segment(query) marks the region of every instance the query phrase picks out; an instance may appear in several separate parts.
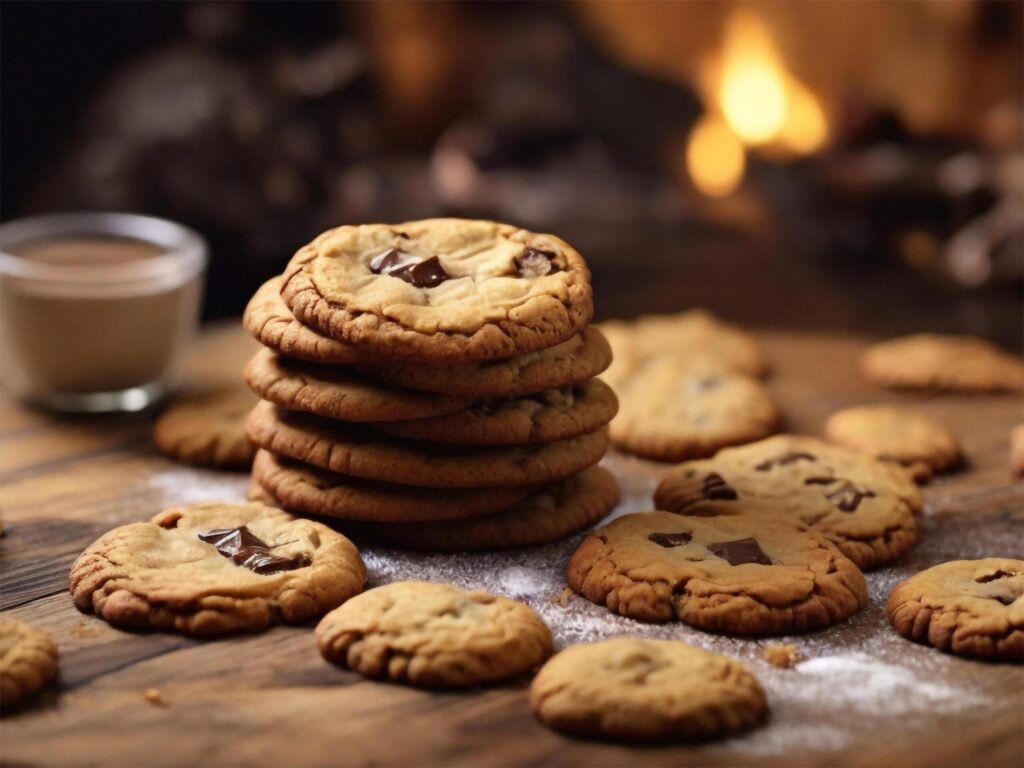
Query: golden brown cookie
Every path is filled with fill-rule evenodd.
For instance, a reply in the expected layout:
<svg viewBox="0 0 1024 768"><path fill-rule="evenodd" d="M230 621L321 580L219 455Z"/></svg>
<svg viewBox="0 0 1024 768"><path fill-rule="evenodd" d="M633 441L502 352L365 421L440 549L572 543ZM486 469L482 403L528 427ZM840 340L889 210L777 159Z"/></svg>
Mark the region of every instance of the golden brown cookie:
<svg viewBox="0 0 1024 768"><path fill-rule="evenodd" d="M420 581L406 581L375 588L357 597L325 616L316 629L318 647L325 658L373 679L385 679L428 688L459 688L491 683L528 673L544 662L554 649L550 631L537 614L524 604L480 591L463 590L451 585Z"/></svg>
<svg viewBox="0 0 1024 768"><path fill-rule="evenodd" d="M650 621L680 620L694 627L736 635L763 635L814 631L842 622L868 604L864 575L832 543L819 534L764 515L726 515L706 518L685 516L666 512L629 514L592 533L571 557L567 572L568 585L588 600L625 616Z"/></svg>
<svg viewBox="0 0 1024 768"><path fill-rule="evenodd" d="M577 736L636 741L708 739L757 725L767 713L767 696L755 677L741 662L676 641L618 638L601 642L576 645L557 654L538 673L531 686L531 705L537 717L549 727Z"/></svg>
<svg viewBox="0 0 1024 768"><path fill-rule="evenodd" d="M342 367L321 365L292 361L264 348L246 364L243 375L250 388L261 398L291 410L313 413L331 419L359 422L388 421L430 418L463 411L473 403L472 398L402 390L362 379Z"/></svg>
<svg viewBox="0 0 1024 768"><path fill-rule="evenodd" d="M553 235L535 234L506 224L462 219L434 219L391 225L342 226L324 233L297 253L284 272L281 295L297 320L323 334L352 344L360 350L380 357L463 362L501 359L549 347L571 338L585 327L593 314L590 274L581 256L568 244Z"/></svg>
<svg viewBox="0 0 1024 768"><path fill-rule="evenodd" d="M121 627L173 630L196 636L214 636L262 630L281 622L298 624L324 614L361 590L367 573L356 549L347 538L320 523L299 519L259 503L239 504L211 503L160 512L151 522L125 525L108 532L86 549L70 569L70 592L79 611L93 612L110 623Z"/></svg>
<svg viewBox="0 0 1024 768"><path fill-rule="evenodd" d="M946 336L934 334L917 334L889 340L871 345L864 353L861 362L862 373L870 381L884 387L959 391L968 392L1024 392L1024 362L1018 357L1007 354L989 342L971 336Z"/></svg>
<svg viewBox="0 0 1024 768"><path fill-rule="evenodd" d="M676 461L713 455L720 448L758 440L772 433L778 420L778 413L768 392L760 382L745 376L723 373L695 373L689 362L667 357L652 357L615 383L615 390L620 402L620 411L609 427L612 443L621 450L654 460Z"/></svg>
<svg viewBox="0 0 1024 768"><path fill-rule="evenodd" d="M375 429L395 436L438 443L451 443L485 445L519 445L552 443L592 432L605 426L615 415L619 404L613 391L599 379L593 379L581 385L544 391L531 396L501 400L481 400L468 409L442 417L404 421L379 422L372 425Z"/></svg>
<svg viewBox="0 0 1024 768"><path fill-rule="evenodd" d="M607 448L607 431L603 430L546 445L505 447L445 446L404 441L356 425L327 421L305 414L283 412L271 403L260 402L248 419L248 435L255 444L273 453L289 457L336 473L381 481L426 487L470 488L536 485L565 477L599 461Z"/></svg>
<svg viewBox="0 0 1024 768"><path fill-rule="evenodd" d="M260 450L253 464L253 479L280 505L293 512L341 519L386 522L409 522L460 519L492 513L511 507L536 490L530 486L472 489L430 489L382 483L340 475Z"/></svg>
<svg viewBox="0 0 1024 768"><path fill-rule="evenodd" d="M917 540L916 514L922 509L922 496L910 476L901 466L810 437L781 435L747 445L720 451L714 458L681 464L664 478L654 494L655 507L683 514L762 514L807 525L836 544L859 567L866 570L881 567L901 557Z"/></svg>
<svg viewBox="0 0 1024 768"><path fill-rule="evenodd" d="M903 637L960 655L983 659L1024 662L1024 560L988 558L947 562L922 571L894 588L887 601L887 614L892 625Z"/></svg>
<svg viewBox="0 0 1024 768"><path fill-rule="evenodd" d="M871 455L883 460L892 461L904 465L918 482L926 482L936 472L948 470L961 462L960 444L949 430L929 418L898 407L875 405L848 408L835 413L826 421L825 434L828 440L836 444Z"/></svg>
<svg viewBox="0 0 1024 768"><path fill-rule="evenodd" d="M507 510L478 518L427 523L369 524L353 524L345 527L359 540L363 538L402 549L444 552L487 551L536 546L565 538L597 522L606 516L619 501L619 487L613 475L602 467L592 467L561 481L554 483Z"/></svg>
<svg viewBox="0 0 1024 768"><path fill-rule="evenodd" d="M58 649L48 634L24 622L5 616L0 616L0 705L6 709L37 693L56 675L58 667Z"/></svg>
<svg viewBox="0 0 1024 768"><path fill-rule="evenodd" d="M243 386L220 388L199 392L172 403L157 420L154 427L154 443L159 451L170 458L189 465L239 470L246 469L251 465L255 450L245 435L246 418L258 399Z"/></svg>
<svg viewBox="0 0 1024 768"><path fill-rule="evenodd" d="M603 335L596 328L588 327L579 334L560 344L504 360L478 363L424 363L404 360L382 361L356 366L359 373L375 380L399 387L460 396L510 398L524 396L550 389L580 384L598 375L608 367L612 359L611 349Z"/></svg>

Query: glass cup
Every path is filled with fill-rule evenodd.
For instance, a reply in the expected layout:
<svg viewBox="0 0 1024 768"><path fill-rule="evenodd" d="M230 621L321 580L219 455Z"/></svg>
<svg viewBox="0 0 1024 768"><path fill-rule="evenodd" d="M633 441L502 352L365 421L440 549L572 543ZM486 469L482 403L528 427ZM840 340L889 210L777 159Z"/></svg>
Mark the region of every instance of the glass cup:
<svg viewBox="0 0 1024 768"><path fill-rule="evenodd" d="M0 225L0 384L12 396L53 411L83 413L141 411L161 399L177 385L184 353L197 329L207 251L206 243L197 233L170 221L141 215L97 212L46 215L13 221Z"/></svg>

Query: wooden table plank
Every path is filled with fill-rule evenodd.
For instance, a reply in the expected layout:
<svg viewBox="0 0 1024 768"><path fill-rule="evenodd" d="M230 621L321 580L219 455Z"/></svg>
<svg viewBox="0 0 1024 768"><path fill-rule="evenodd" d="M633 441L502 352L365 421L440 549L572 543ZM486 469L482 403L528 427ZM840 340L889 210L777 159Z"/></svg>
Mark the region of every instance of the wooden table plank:
<svg viewBox="0 0 1024 768"><path fill-rule="evenodd" d="M646 625L610 615L574 596L560 605L561 574L572 545L566 542L533 552L446 558L367 550L373 584L412 573L472 582L525 599L542 612L562 644L593 635L628 633L678 637L745 658L767 686L774 714L765 728L718 744L647 748L573 741L543 728L530 716L524 680L487 690L437 694L368 681L322 662L307 627L281 627L260 635L204 643L170 634L122 632L75 610L66 591L67 568L84 546L113 525L147 518L164 507L210 497L242 498L246 476L182 468L156 455L149 444L147 421L60 420L0 403L0 505L7 527L0 567L0 608L51 631L63 653L59 686L0 721L3 761L28 765L596 765L963 765L1018 766L1024 763L1024 670L1014 665L977 664L896 639L887 625L881 603L892 583L909 573L945 559L1000 553L1024 558L1024 485L1010 478L1007 429L1024 416L1020 398L901 395L870 388L856 376L857 338L767 333L763 336L776 369L770 384L791 430L818 434L831 411L858 402L905 401L949 424L963 440L971 466L928 487L922 542L899 566L869 575L873 605L841 627L794 640L823 673L772 669L758 658L764 642L712 636L678 625ZM203 337L192 367L193 381L230 380L253 347L233 326L215 330ZM605 461L624 485L623 511L643 508L665 467L614 454ZM163 704L148 703L143 692L159 688Z"/></svg>

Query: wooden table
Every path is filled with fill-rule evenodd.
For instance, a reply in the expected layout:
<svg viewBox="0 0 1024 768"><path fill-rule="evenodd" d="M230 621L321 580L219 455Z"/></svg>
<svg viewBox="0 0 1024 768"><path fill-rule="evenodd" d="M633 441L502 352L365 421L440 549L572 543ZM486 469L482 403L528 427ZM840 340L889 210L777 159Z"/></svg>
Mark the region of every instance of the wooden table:
<svg viewBox="0 0 1024 768"><path fill-rule="evenodd" d="M110 527L147 518L164 507L211 497L242 498L247 478L179 467L153 453L148 420L55 419L8 404L0 405L0 504L5 518L0 609L52 632L62 654L59 683L41 698L8 714L0 723L2 760L10 765L638 765L1023 765L1024 761L1024 670L1019 666L965 661L904 641L888 629L881 603L894 582L941 560L994 554L1024 558L1024 487L1012 481L1008 466L1008 430L1023 415L1019 397L897 396L870 388L855 375L860 339L767 333L762 335L777 370L770 383L792 431L819 433L825 416L843 405L876 400L906 400L944 421L962 437L970 467L930 485L921 543L901 565L869 575L873 604L841 627L792 640L809 661L797 669L775 670L759 658L766 641L728 639L676 625L647 625L613 616L575 596L563 596L561 574L573 541L530 552L450 558L367 550L372 584L412 575L483 585L522 598L542 611L560 643L624 633L680 638L747 659L769 691L773 716L763 728L725 742L693 746L637 748L572 740L551 732L532 720L523 683L476 691L438 694L368 681L324 663L316 652L309 628L278 628L260 635L204 643L169 634L121 632L75 610L66 591L68 567L84 547ZM206 332L192 365L192 380L234 377L254 346L233 326ZM623 510L643 509L663 466L612 455L605 460L624 484Z"/></svg>

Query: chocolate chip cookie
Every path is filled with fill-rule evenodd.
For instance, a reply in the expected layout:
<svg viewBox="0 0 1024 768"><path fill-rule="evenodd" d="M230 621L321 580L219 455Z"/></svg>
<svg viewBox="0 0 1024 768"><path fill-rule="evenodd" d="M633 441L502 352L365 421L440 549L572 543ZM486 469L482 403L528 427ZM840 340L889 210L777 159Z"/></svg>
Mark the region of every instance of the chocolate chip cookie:
<svg viewBox="0 0 1024 768"><path fill-rule="evenodd" d="M902 408L876 405L849 408L836 412L826 421L825 434L829 441L889 461L894 461L907 467L917 482L927 482L933 473L950 469L961 462L961 450L956 437L946 428L929 418Z"/></svg>
<svg viewBox="0 0 1024 768"><path fill-rule="evenodd" d="M507 447L443 446L396 439L357 425L321 420L305 414L283 412L271 403L260 402L248 419L248 435L255 444L269 451L341 474L388 482L425 487L470 488L535 485L565 477L599 461L607 448L607 433L604 429L570 439L544 445Z"/></svg>
<svg viewBox="0 0 1024 768"><path fill-rule="evenodd" d="M763 515L726 515L714 517L689 517L666 512L648 512L623 516L590 535L573 554L567 570L568 585L590 601L623 615L648 621L680 620L699 629L749 636L813 631L837 624L864 608L868 599L864 575L834 545L818 533Z"/></svg>
<svg viewBox="0 0 1024 768"><path fill-rule="evenodd" d="M1024 560L988 558L947 562L922 571L894 588L887 601L887 613L892 626L904 637L959 655L976 658L1020 662L1024 661Z"/></svg>
<svg viewBox="0 0 1024 768"><path fill-rule="evenodd" d="M618 638L601 642L576 645L560 652L539 671L530 688L531 705L537 717L549 727L577 736L636 741L708 739L757 725L767 713L767 696L756 678L741 662L676 641Z"/></svg>
<svg viewBox="0 0 1024 768"><path fill-rule="evenodd" d="M149 522L121 526L102 536L79 557L70 571L70 591L78 610L95 613L112 624L123 627L171 630L206 637L261 630L282 621L297 624L315 618L361 591L367 573L356 549L344 536L319 523L299 519L259 503L240 504L213 503L163 511Z"/></svg>
<svg viewBox="0 0 1024 768"><path fill-rule="evenodd" d="M916 334L873 344L865 351L861 361L862 374L870 381L884 387L975 392L1024 392L1024 362L1018 357L1009 355L987 341L969 336L948 336L933 334Z"/></svg>
<svg viewBox="0 0 1024 768"><path fill-rule="evenodd" d="M450 585L419 581L397 582L365 592L323 617L315 632L319 648L325 658L373 679L385 679L428 688L459 688L491 683L528 673L546 661L554 647L549 629L527 605L480 591L467 591Z"/></svg>
<svg viewBox="0 0 1024 768"><path fill-rule="evenodd" d="M58 650L50 636L41 630L26 623L6 616L0 616L0 704L6 709L37 693L56 675L58 667Z"/></svg>
<svg viewBox="0 0 1024 768"><path fill-rule="evenodd" d="M881 567L901 557L917 540L916 515L924 504L919 490L903 467L809 437L781 435L744 446L722 450L711 459L684 463L665 476L653 497L657 508L684 514L718 515L758 513L807 525L836 544L842 552L863 570Z"/></svg>
<svg viewBox="0 0 1024 768"><path fill-rule="evenodd" d="M229 386L200 391L172 403L157 420L154 427L154 443L161 453L177 461L191 465L236 470L249 469L256 450L246 437L245 426L246 418L258 399L243 386Z"/></svg>
<svg viewBox="0 0 1024 768"><path fill-rule="evenodd" d="M283 275L282 296L295 318L326 336L350 343L362 351L379 357L464 362L502 359L551 346L567 340L587 326L593 312L589 270L579 253L559 238L493 222L456 219L433 219L393 225L342 226L324 233L296 254Z"/></svg>

